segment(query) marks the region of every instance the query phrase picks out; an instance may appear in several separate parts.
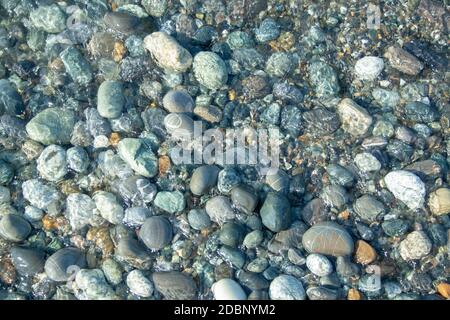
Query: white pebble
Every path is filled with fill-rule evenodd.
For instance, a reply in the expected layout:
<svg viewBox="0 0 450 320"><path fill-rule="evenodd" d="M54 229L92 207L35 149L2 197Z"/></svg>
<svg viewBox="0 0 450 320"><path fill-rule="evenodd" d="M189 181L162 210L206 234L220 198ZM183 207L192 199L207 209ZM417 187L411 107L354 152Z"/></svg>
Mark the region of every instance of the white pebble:
<svg viewBox="0 0 450 320"><path fill-rule="evenodd" d="M330 261L323 255L319 254L314 254L314 253L307 256L306 260L306 264L308 269L314 274L321 277L326 276L332 273L333 269L333 267Z"/></svg>
<svg viewBox="0 0 450 320"><path fill-rule="evenodd" d="M358 78L362 80L368 80L370 81L376 79L382 71L384 67L384 63L383 59L373 56L367 56L358 60L355 65L355 72Z"/></svg>
<svg viewBox="0 0 450 320"><path fill-rule="evenodd" d="M222 279L216 282L212 285L211 289L213 293L215 300L246 300L247 296L241 286L235 281L231 279L227 278L226 279Z"/></svg>
<svg viewBox="0 0 450 320"><path fill-rule="evenodd" d="M126 281L126 283L132 293L138 296L143 297L149 297L153 294L154 288L154 287L151 281L145 277L141 270L132 270L128 275Z"/></svg>

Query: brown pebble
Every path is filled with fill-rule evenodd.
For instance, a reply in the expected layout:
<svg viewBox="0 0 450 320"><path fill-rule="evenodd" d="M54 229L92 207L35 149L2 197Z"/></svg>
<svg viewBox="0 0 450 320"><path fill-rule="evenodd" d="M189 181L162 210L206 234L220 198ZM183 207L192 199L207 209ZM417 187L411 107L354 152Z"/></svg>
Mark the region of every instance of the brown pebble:
<svg viewBox="0 0 450 320"><path fill-rule="evenodd" d="M390 64L393 68L398 70L406 74L411 75L417 75L423 69L423 65L416 57L399 47L395 46L392 46L387 49L384 56L389 60Z"/></svg>
<svg viewBox="0 0 450 320"><path fill-rule="evenodd" d="M215 123L219 122L222 118L222 111L220 108L213 106L206 107L202 106L198 106L194 108L194 114L195 114L204 120L211 123Z"/></svg>
<svg viewBox="0 0 450 320"><path fill-rule="evenodd" d="M377 256L376 252L371 245L366 242L363 240L359 240L356 242L355 249L355 261L358 263L365 265L372 263L376 258Z"/></svg>
<svg viewBox="0 0 450 320"><path fill-rule="evenodd" d="M437 286L437 292L445 298L448 299L450 299L450 284L442 282L438 285Z"/></svg>
<svg viewBox="0 0 450 320"><path fill-rule="evenodd" d="M16 276L16 271L10 259L8 259L4 257L0 257L0 283L4 283L6 285L10 285L15 282Z"/></svg>
<svg viewBox="0 0 450 320"><path fill-rule="evenodd" d="M446 188L440 188L435 191L431 193L429 198L428 205L431 211L434 215L442 215L450 213L450 189Z"/></svg>
<svg viewBox="0 0 450 320"><path fill-rule="evenodd" d="M159 175L162 176L164 175L170 170L171 166L170 158L167 156L161 156L158 161Z"/></svg>
<svg viewBox="0 0 450 320"><path fill-rule="evenodd" d="M356 289L352 288L348 290L347 300L363 300L363 295Z"/></svg>
<svg viewBox="0 0 450 320"><path fill-rule="evenodd" d="M114 250L114 245L111 239L108 227L94 227L90 229L89 230L86 236L86 239L95 243L95 246L99 248L102 252L103 253L103 257L111 256Z"/></svg>

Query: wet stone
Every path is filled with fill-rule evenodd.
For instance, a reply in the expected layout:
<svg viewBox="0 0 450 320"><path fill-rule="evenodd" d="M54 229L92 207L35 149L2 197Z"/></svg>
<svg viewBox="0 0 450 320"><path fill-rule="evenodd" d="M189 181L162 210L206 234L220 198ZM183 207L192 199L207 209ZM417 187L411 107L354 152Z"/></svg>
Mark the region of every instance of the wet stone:
<svg viewBox="0 0 450 320"><path fill-rule="evenodd" d="M337 75L334 69L329 65L321 61L315 61L310 64L308 71L309 73L309 79L316 93L317 97L322 98L327 98L335 95L340 91L340 87L338 81Z"/></svg>
<svg viewBox="0 0 450 320"><path fill-rule="evenodd" d="M21 97L13 86L9 81L5 79L0 79L0 114L18 115L22 114L24 110L24 106Z"/></svg>
<svg viewBox="0 0 450 320"><path fill-rule="evenodd" d="M73 111L59 108L47 108L39 113L28 122L26 126L26 130L31 139L32 139L46 145L55 144L65 144L70 142L71 134L75 124L75 116Z"/></svg>
<svg viewBox="0 0 450 320"><path fill-rule="evenodd" d="M190 188L191 192L195 195L202 195L207 193L216 185L217 181L218 174L220 169L216 166L210 165L205 165L195 169L192 175L190 183Z"/></svg>
<svg viewBox="0 0 450 320"><path fill-rule="evenodd" d="M396 69L408 75L412 75L413 76L419 74L422 69L423 69L423 65L418 59L408 52L396 46L390 46L386 51L384 56L388 59L391 66Z"/></svg>
<svg viewBox="0 0 450 320"><path fill-rule="evenodd" d="M450 213L450 189L446 188L439 188L430 194L428 202L428 205L431 211L434 215L444 215Z"/></svg>
<svg viewBox="0 0 450 320"><path fill-rule="evenodd" d="M213 222L220 224L222 224L226 221L234 219L235 214L231 205L231 201L227 197L221 196L217 196L210 199L206 202L205 208L207 213Z"/></svg>
<svg viewBox="0 0 450 320"><path fill-rule="evenodd" d="M344 207L347 202L349 197L347 191L342 186L336 185L331 185L324 187L320 196L323 201L328 205L339 209Z"/></svg>
<svg viewBox="0 0 450 320"><path fill-rule="evenodd" d="M163 99L163 105L165 109L169 112L178 113L191 113L193 110L194 102L191 96L184 91L178 90L169 90L165 95Z"/></svg>
<svg viewBox="0 0 450 320"><path fill-rule="evenodd" d="M255 37L257 41L263 43L272 40L276 39L280 34L280 29L278 24L275 20L271 18L266 18L268 19L263 20L259 26L255 31Z"/></svg>
<svg viewBox="0 0 450 320"><path fill-rule="evenodd" d="M132 169L145 177L152 177L156 175L158 171L158 166L157 159L150 146L146 141L142 139L130 138L125 138L119 142L118 147L118 154L125 162L129 164Z"/></svg>
<svg viewBox="0 0 450 320"><path fill-rule="evenodd" d="M225 245L232 247L236 247L242 242L244 235L244 231L243 227L239 224L232 222L227 222L221 227L219 237L220 241Z"/></svg>
<svg viewBox="0 0 450 320"><path fill-rule="evenodd" d="M300 280L299 280L293 276L289 275L280 275L271 281L269 289L269 295L272 300L305 300L306 296L306 293L302 284Z"/></svg>
<svg viewBox="0 0 450 320"><path fill-rule="evenodd" d="M342 124L342 128L347 132L354 136L361 136L365 134L368 130L372 123L372 118L365 109L360 106L355 102L349 98L345 98L339 103L337 111L340 117Z"/></svg>
<svg viewBox="0 0 450 320"><path fill-rule="evenodd" d="M11 250L11 260L15 268L18 273L24 276L33 276L38 273L42 272L44 269L45 257L45 253L39 250L31 248L21 247L13 247Z"/></svg>
<svg viewBox="0 0 450 320"><path fill-rule="evenodd" d="M190 210L187 217L188 219L189 224L192 228L196 230L200 230L208 228L211 224L211 220L210 218L204 209L193 209L191 210Z"/></svg>
<svg viewBox="0 0 450 320"><path fill-rule="evenodd" d="M138 17L130 14L126 12L121 12L115 11L117 12L109 12L105 15L103 19L107 26L111 28L116 31L126 34L130 33L136 29L140 22Z"/></svg>
<svg viewBox="0 0 450 320"><path fill-rule="evenodd" d="M384 65L383 59L373 56L365 56L357 61L355 64L355 72L358 78L362 80L375 80L380 74L383 71Z"/></svg>
<svg viewBox="0 0 450 320"><path fill-rule="evenodd" d="M171 242L173 235L171 222L169 222L166 218L159 216L156 216L146 219L139 232L139 237L148 248L154 250L158 250L163 248Z"/></svg>
<svg viewBox="0 0 450 320"><path fill-rule="evenodd" d="M66 153L65 149L57 145L50 145L43 150L41 154L37 160L37 168L41 176L45 179L49 181L57 181L62 179L66 175L67 171L67 160Z"/></svg>
<svg viewBox="0 0 450 320"><path fill-rule="evenodd" d="M69 47L60 53L60 57L64 65L67 72L75 83L81 86L88 85L92 81L93 77L92 71L91 67L89 63L85 58L80 51L73 47Z"/></svg>
<svg viewBox="0 0 450 320"><path fill-rule="evenodd" d="M57 189L51 186L45 184L36 179L35 179L25 181L22 185L22 189L24 198L28 201L34 206L50 213L56 213L59 211L60 203L60 194Z"/></svg>
<svg viewBox="0 0 450 320"><path fill-rule="evenodd" d="M221 121L223 116L222 110L219 108L212 105L208 107L200 106L195 107L193 111L195 115L210 123L217 123Z"/></svg>
<svg viewBox="0 0 450 320"><path fill-rule="evenodd" d="M354 246L353 245L353 239L343 227L333 222L319 222L306 231L303 237L302 242L304 247L308 252L334 256L347 256L352 254Z"/></svg>
<svg viewBox="0 0 450 320"><path fill-rule="evenodd" d="M309 270L314 274L321 277L326 276L332 273L333 269L333 267L331 263L324 255L316 254L312 254L308 255L306 259L306 265Z"/></svg>
<svg viewBox="0 0 450 320"><path fill-rule="evenodd" d="M288 53L279 52L271 55L266 63L266 72L270 75L277 77L283 77L287 75L291 72L294 67L292 58Z"/></svg>
<svg viewBox="0 0 450 320"><path fill-rule="evenodd" d="M66 28L66 17L64 13L57 4L53 4L48 6L41 6L36 9L30 13L30 19L32 24L37 28L49 33L58 33L62 31Z"/></svg>
<svg viewBox="0 0 450 320"><path fill-rule="evenodd" d="M281 194L273 193L269 193L266 198L260 211L260 215L263 223L268 229L274 232L278 232L288 227L291 218L290 213L290 209L289 201Z"/></svg>
<svg viewBox="0 0 450 320"><path fill-rule="evenodd" d="M234 205L248 213L250 213L254 211L256 207L258 202L258 198L257 196L251 188L246 186L240 186L233 188L231 192L231 199Z"/></svg>
<svg viewBox="0 0 450 320"><path fill-rule="evenodd" d="M150 280L146 278L142 271L138 270L133 270L127 275L126 282L128 287L129 287L131 292L136 295L142 297L148 297L152 296L154 288L154 287Z"/></svg>
<svg viewBox="0 0 450 320"><path fill-rule="evenodd" d="M422 122L426 123L434 121L438 119L439 115L437 111L432 107L428 105L421 102L410 102L405 105L405 119L416 122Z"/></svg>
<svg viewBox="0 0 450 320"><path fill-rule="evenodd" d="M344 167L338 164L331 164L326 168L327 172L330 177L331 181L344 187L349 187L353 185L354 183L354 179L355 179L352 173Z"/></svg>
<svg viewBox="0 0 450 320"><path fill-rule="evenodd" d="M375 172L380 170L381 168L381 164L379 160L374 156L370 153L366 152L358 154L354 157L354 161L358 168L363 172Z"/></svg>
<svg viewBox="0 0 450 320"><path fill-rule="evenodd" d="M415 260L420 259L430 253L432 248L432 244L430 240L426 234L422 231L413 231L400 243L399 248L399 252L401 256L404 260Z"/></svg>
<svg viewBox="0 0 450 320"><path fill-rule="evenodd" d="M356 213L364 220L371 222L375 221L384 214L385 208L383 204L371 195L364 195L357 199L353 207Z"/></svg>
<svg viewBox="0 0 450 320"><path fill-rule="evenodd" d="M31 231L31 226L22 216L14 214L7 214L1 217L0 224L0 236L6 240L13 242L21 242L27 238Z"/></svg>
<svg viewBox="0 0 450 320"><path fill-rule="evenodd" d="M197 294L197 286L194 281L192 277L186 274L179 272L173 271L168 272L157 272L153 273L152 278L155 288L159 293L163 295L165 299L170 300L190 300L195 298Z"/></svg>
<svg viewBox="0 0 450 320"><path fill-rule="evenodd" d="M336 131L340 126L340 121L338 117L335 113L328 110L320 107L310 111L304 112L302 116L304 121L307 132L312 135L317 137L330 134Z"/></svg>
<svg viewBox="0 0 450 320"><path fill-rule="evenodd" d="M161 191L157 193L157 194L154 200L154 205L163 210L172 214L179 213L185 209L186 203L183 193L179 191L167 192L169 191Z"/></svg>
<svg viewBox="0 0 450 320"><path fill-rule="evenodd" d="M211 290L213 293L215 300L246 300L247 296L243 289L237 282L232 279L224 278L216 282L212 285Z"/></svg>
<svg viewBox="0 0 450 320"><path fill-rule="evenodd" d="M90 223L94 217L97 208L95 202L87 195L79 193L72 193L67 197L66 202L66 211L65 216L69 219L72 229L78 230L84 227Z"/></svg>
<svg viewBox="0 0 450 320"><path fill-rule="evenodd" d="M389 191L391 191L394 196L405 204L409 209L414 210L420 208L423 204L425 200L424 198L426 192L424 183L414 174L410 172L402 170L398 170L396 171L392 171L385 176L384 180Z"/></svg>
<svg viewBox="0 0 450 320"><path fill-rule="evenodd" d="M86 267L86 261L85 254L80 250L76 248L71 247L67 247L57 251L46 260L45 265L45 271L48 277L53 280L59 282L63 282L67 281L72 274L82 268Z"/></svg>
<svg viewBox="0 0 450 320"><path fill-rule="evenodd" d="M105 118L112 119L118 118L122 114L122 110L124 106L125 102L125 98L123 92L123 88L121 83L116 81L105 81L99 86L97 98L97 109L100 115Z"/></svg>
<svg viewBox="0 0 450 320"><path fill-rule="evenodd" d="M227 83L228 77L227 69L225 64L221 58L216 54L212 52L203 51L199 53L194 57L193 64L193 70L195 77L199 83L212 90L218 89Z"/></svg>
<svg viewBox="0 0 450 320"><path fill-rule="evenodd" d="M394 237L398 237L404 235L408 230L409 226L407 222L401 219L391 219L385 221L381 224L383 231L389 236Z"/></svg>

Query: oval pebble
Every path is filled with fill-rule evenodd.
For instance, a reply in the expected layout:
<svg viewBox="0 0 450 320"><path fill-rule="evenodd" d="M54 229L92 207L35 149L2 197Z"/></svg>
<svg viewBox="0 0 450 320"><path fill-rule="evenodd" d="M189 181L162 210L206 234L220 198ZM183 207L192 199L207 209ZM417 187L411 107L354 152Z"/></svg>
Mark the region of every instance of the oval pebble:
<svg viewBox="0 0 450 320"><path fill-rule="evenodd" d="M241 286L235 281L232 279L226 278L220 280L216 282L212 285L211 290L213 293L215 300L246 300L247 296Z"/></svg>
<svg viewBox="0 0 450 320"><path fill-rule="evenodd" d="M306 265L311 272L316 275L321 277L326 276L331 274L333 270L333 267L330 261L323 255L319 254L313 254L315 253L308 255L306 259Z"/></svg>
<svg viewBox="0 0 450 320"><path fill-rule="evenodd" d="M271 300L305 300L306 294L304 288L302 284L298 279L293 276L289 275L280 275L273 279L269 287L269 295Z"/></svg>
<svg viewBox="0 0 450 320"><path fill-rule="evenodd" d="M31 226L27 220L16 214L6 214L1 218L0 223L0 236L9 241L16 242L21 242L27 238L31 231Z"/></svg>
<svg viewBox="0 0 450 320"><path fill-rule="evenodd" d="M19 247L13 247L11 250L11 260L15 268L18 273L24 276L32 276L43 271L44 269L45 257L45 253L39 250L31 248Z"/></svg>
<svg viewBox="0 0 450 320"><path fill-rule="evenodd" d="M80 250L76 248L71 247L67 247L57 251L46 260L44 268L46 273L49 278L57 282L64 282L68 280L71 275L86 266L86 258L84 253Z"/></svg>
<svg viewBox="0 0 450 320"><path fill-rule="evenodd" d="M171 242L173 234L171 224L166 218L159 216L155 216L147 219L142 226L139 232L139 237L148 248L154 250L159 250L163 248Z"/></svg>

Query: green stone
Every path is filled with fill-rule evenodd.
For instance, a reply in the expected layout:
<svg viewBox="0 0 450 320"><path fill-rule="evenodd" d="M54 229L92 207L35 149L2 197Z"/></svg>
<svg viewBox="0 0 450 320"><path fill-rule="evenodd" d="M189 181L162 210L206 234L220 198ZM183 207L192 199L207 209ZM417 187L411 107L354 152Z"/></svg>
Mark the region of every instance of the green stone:
<svg viewBox="0 0 450 320"><path fill-rule="evenodd" d="M49 108L40 112L33 118L30 121L26 126L26 130L31 139L46 145L55 144L66 144L70 142L71 135L75 122L75 116L73 111L60 108Z"/></svg>

